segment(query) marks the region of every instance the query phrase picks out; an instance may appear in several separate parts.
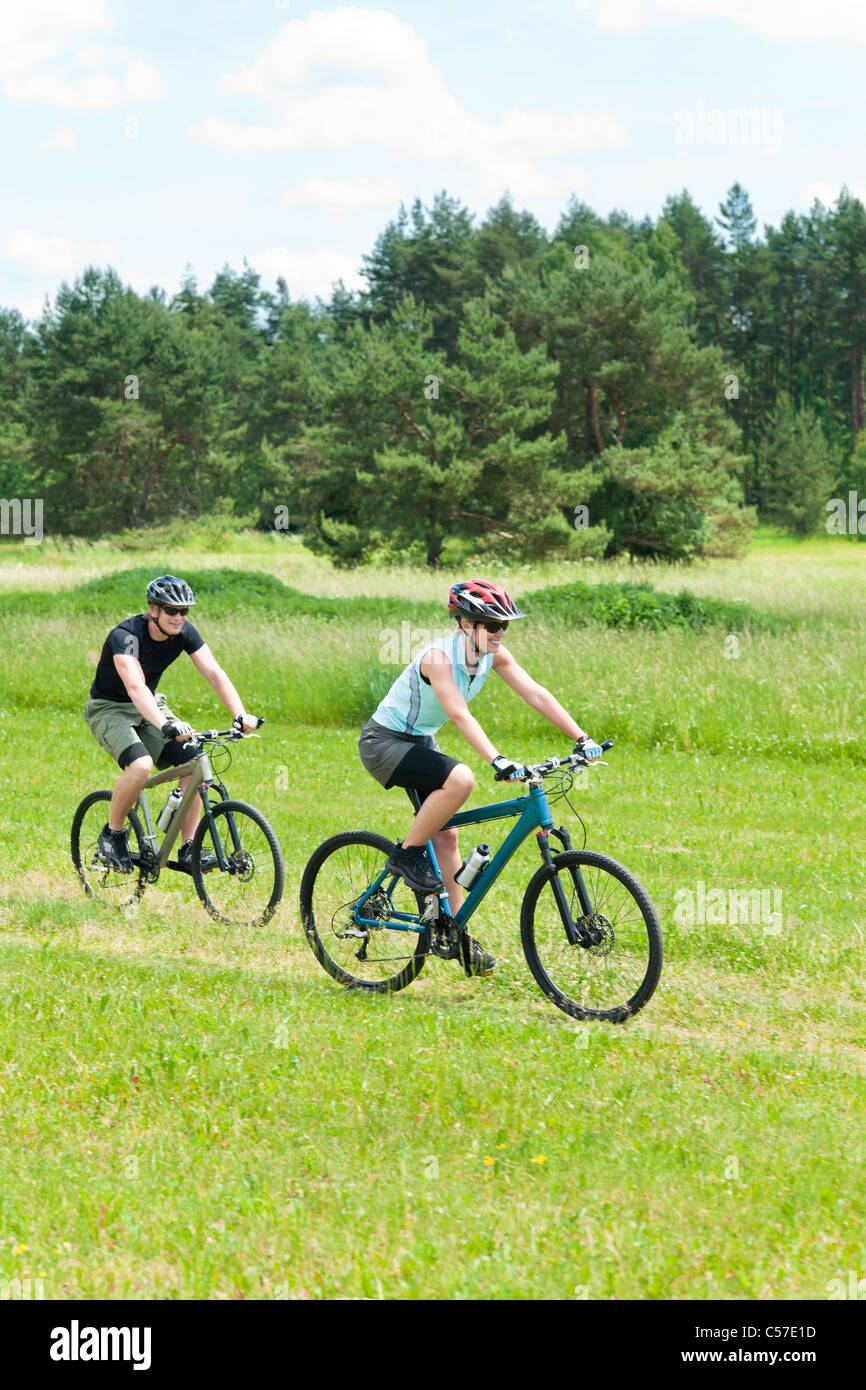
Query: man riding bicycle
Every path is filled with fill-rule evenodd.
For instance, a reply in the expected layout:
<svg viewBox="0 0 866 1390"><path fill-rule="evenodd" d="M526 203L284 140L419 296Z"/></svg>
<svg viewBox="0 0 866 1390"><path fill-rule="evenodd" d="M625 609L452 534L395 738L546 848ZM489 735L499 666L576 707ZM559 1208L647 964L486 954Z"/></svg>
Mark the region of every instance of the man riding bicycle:
<svg viewBox="0 0 866 1390"><path fill-rule="evenodd" d="M257 717L246 714L237 691L194 626L187 619L189 608L197 603L187 582L171 574L151 580L146 589L147 613L132 616L111 630L104 643L83 716L92 734L123 770L113 789L108 822L98 837L98 848L111 867L128 874L133 868L124 822L156 764L159 770L183 764L197 757L198 749L183 746L193 733L191 726L177 719L167 707L165 695L156 695L157 683L167 667L185 651L232 716L236 727L243 731L257 728ZM185 868L191 868L192 846L200 809L194 801L183 823L178 862ZM215 855L202 851L202 870L217 866ZM181 792L189 785L189 776L178 779Z"/></svg>
<svg viewBox="0 0 866 1390"><path fill-rule="evenodd" d="M482 579L456 583L449 592L448 609L458 622L454 636L430 643L403 671L363 728L358 748L364 767L387 789L399 785L422 804L403 841L396 844L386 864L389 872L400 874L408 886L418 893L438 893L445 884L453 917L462 903L462 888L453 879L461 864L457 829L441 829L468 799L476 784L471 768L441 752L434 735L448 719L458 728L472 748L494 767L497 781L522 776L523 766L501 755L467 708L491 670L568 738L589 762L601 757L602 750L577 724L564 708L520 666L502 642L509 623L525 617L503 587ZM467 975L490 974L496 961L468 936L463 957ZM436 876L424 851L430 839L444 878Z"/></svg>

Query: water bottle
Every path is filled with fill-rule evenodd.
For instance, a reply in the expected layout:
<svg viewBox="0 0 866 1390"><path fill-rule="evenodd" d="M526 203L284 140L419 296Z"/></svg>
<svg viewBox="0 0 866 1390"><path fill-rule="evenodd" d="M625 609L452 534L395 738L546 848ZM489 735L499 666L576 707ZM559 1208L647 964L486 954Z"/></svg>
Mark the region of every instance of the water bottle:
<svg viewBox="0 0 866 1390"><path fill-rule="evenodd" d="M183 798L183 793L177 786L169 795L156 821L156 825L164 834L168 832L173 821L175 813Z"/></svg>
<svg viewBox="0 0 866 1390"><path fill-rule="evenodd" d="M488 843L481 843L472 851L470 855L461 865L455 876L455 882L459 883L465 890L472 888L490 860L490 848Z"/></svg>

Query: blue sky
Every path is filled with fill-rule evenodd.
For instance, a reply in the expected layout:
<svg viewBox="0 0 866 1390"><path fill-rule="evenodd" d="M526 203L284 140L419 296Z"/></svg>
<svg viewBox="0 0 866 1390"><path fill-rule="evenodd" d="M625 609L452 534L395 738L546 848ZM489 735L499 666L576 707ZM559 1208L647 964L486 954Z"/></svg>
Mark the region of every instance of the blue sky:
<svg viewBox="0 0 866 1390"><path fill-rule="evenodd" d="M657 215L667 195L686 187L710 217L735 179L749 190L760 224L835 198L842 184L865 196L866 4L859 0L441 0L437 4L311 5L290 0L150 0L146 6L121 0L0 0L0 304L36 317L44 300L90 263L111 264L139 291L157 283L171 293L189 264L205 286L222 264L255 266L269 285L283 273L293 297L326 295L336 277L357 286L362 257L400 204L447 189L480 217L506 190L551 230L573 192L602 214L620 206L634 216Z"/></svg>

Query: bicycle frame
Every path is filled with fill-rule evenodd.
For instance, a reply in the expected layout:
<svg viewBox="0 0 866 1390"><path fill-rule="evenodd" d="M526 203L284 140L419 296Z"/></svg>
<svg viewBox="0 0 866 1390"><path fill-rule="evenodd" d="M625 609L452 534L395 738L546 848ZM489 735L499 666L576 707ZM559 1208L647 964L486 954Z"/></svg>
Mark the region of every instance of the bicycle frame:
<svg viewBox="0 0 866 1390"><path fill-rule="evenodd" d="M196 796L200 796L212 833L211 837L219 864L224 871L227 867L220 838L215 829L206 787L216 785L226 800L226 789L214 777L207 751L203 749L196 758L178 766L166 769L151 776L145 783L136 805L140 808L145 824L145 841L153 854L160 869L165 866L188 813ZM158 849L158 830L152 818L146 795L147 789L182 778L190 775L190 782L180 802L169 830ZM232 818L228 816L233 837L237 838Z"/></svg>
<svg viewBox="0 0 866 1390"><path fill-rule="evenodd" d="M547 800L540 782L529 784L527 793L518 798L456 813L443 829L457 828L515 816L519 819L472 887L466 894L462 905L452 919L458 928L463 929L515 852L529 835L535 832L545 863L553 862L547 838L554 826ZM352 916L359 926L377 928L382 922L362 916L363 904L378 891L388 877L395 883L397 876L384 869L359 899ZM561 884L554 876L553 887L566 933L573 944L578 944L580 936L571 916ZM419 915L392 910L388 921L392 929L417 931L424 926ZM578 868L572 871L584 915L591 910L590 900ZM442 911L451 916L447 890L443 888L438 895ZM427 842L427 851L435 871L440 872L431 840ZM566 848L571 847L565 835Z"/></svg>

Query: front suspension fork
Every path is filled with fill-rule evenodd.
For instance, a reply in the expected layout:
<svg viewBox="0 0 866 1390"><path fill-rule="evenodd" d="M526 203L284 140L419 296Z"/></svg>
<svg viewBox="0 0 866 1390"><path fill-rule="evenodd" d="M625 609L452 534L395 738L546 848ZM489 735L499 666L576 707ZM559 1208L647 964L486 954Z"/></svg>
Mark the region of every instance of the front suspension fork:
<svg viewBox="0 0 866 1390"><path fill-rule="evenodd" d="M558 874L552 874L551 886L568 941L573 946L588 946L593 944L593 934L580 923L575 923L567 901L563 887ZM566 828L562 826L548 830L541 829L537 832L536 837L543 861L552 868L553 858L549 844L549 838L551 834L561 842L564 852L572 849L570 837ZM584 918L591 914L592 908L588 892L579 867L574 865L569 868L580 906L581 914Z"/></svg>

